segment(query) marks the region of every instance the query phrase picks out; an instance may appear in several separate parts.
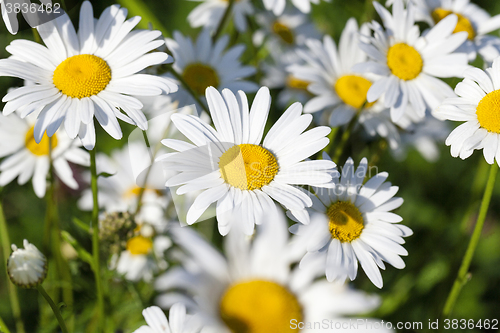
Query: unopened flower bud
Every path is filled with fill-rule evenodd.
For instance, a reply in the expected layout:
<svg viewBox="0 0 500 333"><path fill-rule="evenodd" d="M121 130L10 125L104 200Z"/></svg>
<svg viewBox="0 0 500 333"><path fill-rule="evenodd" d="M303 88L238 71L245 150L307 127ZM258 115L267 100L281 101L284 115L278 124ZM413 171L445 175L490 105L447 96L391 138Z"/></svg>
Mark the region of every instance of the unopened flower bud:
<svg viewBox="0 0 500 333"><path fill-rule="evenodd" d="M48 268L46 257L39 251L35 245L31 244L25 239L23 243L25 249L19 249L13 243L11 247L13 251L10 256L7 262L7 268L8 274L12 282L19 287L28 288L33 288L42 283L47 274Z"/></svg>

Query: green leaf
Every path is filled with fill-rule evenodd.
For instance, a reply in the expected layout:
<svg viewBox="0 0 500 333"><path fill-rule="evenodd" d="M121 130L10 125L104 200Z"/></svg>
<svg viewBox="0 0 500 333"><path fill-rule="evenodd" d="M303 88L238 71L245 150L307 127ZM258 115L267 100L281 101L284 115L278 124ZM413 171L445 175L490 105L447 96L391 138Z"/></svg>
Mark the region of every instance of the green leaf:
<svg viewBox="0 0 500 333"><path fill-rule="evenodd" d="M94 264L92 255L81 246L76 239L72 236L66 231L61 231L61 237L74 248L77 253L79 258L90 265L93 269Z"/></svg>
<svg viewBox="0 0 500 333"><path fill-rule="evenodd" d="M90 233L90 225L89 225L85 223L79 219L75 217L73 217L73 223L82 230L87 233Z"/></svg>

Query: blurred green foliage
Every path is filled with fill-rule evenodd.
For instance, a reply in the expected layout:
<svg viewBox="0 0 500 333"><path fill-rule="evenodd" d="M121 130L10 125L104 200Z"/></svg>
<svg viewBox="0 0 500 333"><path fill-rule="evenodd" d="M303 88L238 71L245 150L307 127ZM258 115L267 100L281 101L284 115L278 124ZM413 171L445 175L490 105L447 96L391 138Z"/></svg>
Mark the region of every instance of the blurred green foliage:
<svg viewBox="0 0 500 333"><path fill-rule="evenodd" d="M426 162L416 151L410 151L405 161L397 161L386 151L377 166L380 171L389 171L389 181L401 188L398 194L406 201L397 213L404 218L404 224L412 228L415 234L408 238L405 246L410 255L405 260L407 267L401 271L390 266L383 272L384 288L378 291L362 272L354 283L356 288L380 295L383 301L379 309L371 315L394 323L411 321L427 323L438 318L456 275L473 228L488 170L481 153L477 152L470 158L464 161L452 158L447 147L442 144L440 159L435 163ZM500 318L500 186L497 182L484 231L471 268L471 278L460 295L452 317L478 320ZM2 189L1 196L9 228L11 242L20 245L25 237L37 245L42 243L45 202L34 196L31 183L21 186L14 182ZM117 309L110 317L126 333L138 327L142 321L141 311L153 299L151 288L143 283L122 285L119 280L110 283L111 308ZM313 7L313 18L320 30L338 39L348 18L355 17L360 23L377 18L370 1L360 0L334 0ZM133 2L147 7L170 35L175 29L194 36L197 32L187 24L186 16L199 3L186 0L119 0L118 3L125 5ZM94 295L93 277L89 266L81 261L73 260L69 264L72 272L75 297L76 327L86 327L91 332ZM18 289L24 321L28 332L53 332L56 326L49 309L34 290ZM71 221L74 215L87 224L91 216L76 209L79 192L72 191L59 184L57 191L62 229L67 230L90 251L90 244L82 231ZM5 264L0 266L0 315L10 327L14 327L7 292ZM9 57L4 47L16 38L33 39L33 31L25 29L16 36L11 36L0 22L0 58ZM99 128L97 135L97 150L108 152L124 143L116 142ZM4 95L9 87L19 86L23 83L17 79L0 77L0 96ZM475 0L492 15L500 13L500 1ZM114 3L110 0L92 1L96 17L106 7ZM66 1L71 9L69 13L76 25L80 3ZM283 110L277 110L273 102L273 118L278 118ZM207 223L198 230L207 233L212 232ZM132 131L131 126L122 123L125 132ZM238 36L238 42L248 41L247 36ZM50 291L50 278L44 287ZM363 156L353 156L357 163ZM147 17L144 22L147 28Z"/></svg>

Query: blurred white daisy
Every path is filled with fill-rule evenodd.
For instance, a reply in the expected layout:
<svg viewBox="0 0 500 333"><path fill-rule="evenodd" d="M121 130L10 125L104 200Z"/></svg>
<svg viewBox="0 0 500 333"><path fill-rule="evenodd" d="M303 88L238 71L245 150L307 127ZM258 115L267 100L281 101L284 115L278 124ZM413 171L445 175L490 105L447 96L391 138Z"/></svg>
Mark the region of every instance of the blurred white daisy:
<svg viewBox="0 0 500 333"><path fill-rule="evenodd" d="M22 110L8 116L0 115L0 156L5 158L0 164L0 186L5 186L17 177L19 185L23 185L31 179L35 194L41 198L45 196L48 176L50 166L49 157L49 145L50 139L45 135L39 143L35 142L34 131L36 116L32 114L22 119L19 115ZM62 129L52 135L52 156L55 175L66 185L73 189L78 189L78 184L74 177L69 162L85 166L90 164L89 153L82 149L79 141L70 139Z"/></svg>
<svg viewBox="0 0 500 333"><path fill-rule="evenodd" d="M276 52L278 48L286 50L290 50L305 43L306 39L311 38L319 38L320 34L312 22L310 16L302 13L294 8L286 11L278 17L269 12L260 13L256 16L256 20L261 28L254 33L253 40L254 44L258 46L265 42L266 48L272 52Z"/></svg>
<svg viewBox="0 0 500 333"><path fill-rule="evenodd" d="M137 73L149 66L168 62L169 56L164 52L150 52L163 45L165 41L156 39L162 34L158 31L130 31L140 22L140 16L126 20L127 10L117 5L107 7L98 20L94 19L92 6L89 1L84 1L81 8L78 34L67 14L36 27L46 46L26 40L15 40L5 49L12 54L12 58L0 60L0 75L16 77L37 83L35 85L19 88L7 94L3 99L6 104L3 110L3 115L8 115L20 107L25 107L23 117L32 112L39 114L34 130L35 142L40 142L45 132L51 137L64 121L66 132L70 138L80 137L86 149L92 149L95 144L94 116L105 130L115 139L119 139L123 136L117 118L146 129L147 123L145 116L141 111L142 105L138 100L130 95L157 95L177 90L177 86L171 80L151 75Z"/></svg>
<svg viewBox="0 0 500 333"><path fill-rule="evenodd" d="M285 107L295 102L305 103L311 96L307 89L310 82L296 78L286 70L291 64L303 64L304 61L300 58L294 50L288 50L286 51L274 49L270 49L270 59L262 64L263 77L261 81L261 85L269 87L271 89L280 89L278 96L278 105L281 107Z"/></svg>
<svg viewBox="0 0 500 333"><path fill-rule="evenodd" d="M491 17L489 13L483 9L467 0L411 0L416 4L418 13L422 20L433 26L447 16L451 14L457 15L458 19L454 32L467 32L468 37L464 44L456 51L461 52L466 52L469 56L469 60L473 61L479 53L486 62L490 63L500 55L500 37L487 34L500 28L500 15Z"/></svg>
<svg viewBox="0 0 500 333"><path fill-rule="evenodd" d="M156 273L167 268L169 264L164 260L166 250L170 248L172 244L171 240L167 236L157 235L153 226L146 223L141 223L138 234L127 240L126 249L120 253L118 257L112 258L110 268L116 270L118 274L123 275L125 279L136 282L140 280L150 282Z"/></svg>
<svg viewBox="0 0 500 333"><path fill-rule="evenodd" d="M236 227L224 240L222 254L190 228L172 228L173 239L186 253L181 266L173 268L162 275L155 281L155 286L160 292L165 291L156 300L161 307L169 307L172 303L181 302L194 309L206 322L205 333L241 333L293 332L293 324L326 320L333 320L337 322L350 322L345 316L354 316L369 312L379 305L379 299L341 284L329 283L324 279L316 279L316 268L311 266L304 269L297 267L291 269L298 253L303 253L303 245L290 246L285 215L281 212L277 214L268 214L264 223L258 227L256 235L251 238L245 235ZM317 332L305 329L300 332ZM179 291L185 291L191 297Z"/></svg>
<svg viewBox="0 0 500 333"><path fill-rule="evenodd" d="M310 262L320 262L325 270L328 281L344 281L349 277L351 281L357 277L358 262L374 285L382 289L383 283L379 268L385 269L384 261L399 269L405 268L405 264L400 257L409 254L400 244L404 244L403 238L412 234L411 229L398 223L403 219L391 211L401 206L403 199L398 197L394 197L398 190L398 186L394 186L389 182L385 182L388 176L386 172L379 173L371 178L363 185L368 167L366 158L362 159L356 171L353 160L349 158L342 169L342 176L338 173L334 176L333 180L336 185L333 189L317 188L313 201L311 223L306 226L298 223L290 227L290 231L300 237L299 242L306 244L308 252L301 261L301 266L306 265Z"/></svg>
<svg viewBox="0 0 500 333"><path fill-rule="evenodd" d="M189 37L185 37L178 31L174 32L174 39L166 38L166 44L168 48L173 54L175 61L173 65L173 69L180 74L186 83L200 98L204 103L205 99L205 91L207 87L212 86L221 89L226 88L233 91L242 90L246 92L255 92L258 88L257 84L243 79L255 73L255 68L250 66L243 66L239 60L246 46L242 45L237 45L226 50L229 40L229 36L222 36L214 45L207 29L200 33L195 43ZM178 92L172 95L172 100L178 101L180 106L185 106L194 104L200 107L192 96L185 88L181 86Z"/></svg>
<svg viewBox="0 0 500 333"><path fill-rule="evenodd" d="M475 149L483 149L484 157L488 164L493 164L495 159L500 166L500 119L498 115L498 106L500 102L500 58L496 58L491 67L483 71L477 68L471 68L464 73L465 79L456 86L455 92L459 97L446 99L440 107L435 111L435 116L442 120L465 121L451 132L446 141L446 145L451 146L451 155L463 159L470 157Z"/></svg>
<svg viewBox="0 0 500 333"><path fill-rule="evenodd" d="M24 249L19 249L16 245L12 244L11 247L13 252L12 252L7 261L7 274L13 283L18 286L26 288L32 288L42 283L46 276L48 270L46 257L38 250L36 246L30 243L26 239L23 241Z"/></svg>
<svg viewBox="0 0 500 333"><path fill-rule="evenodd" d="M229 2L228 0L190 0L193 1L204 2L191 11L187 18L191 26L195 28L200 27L204 27L211 31L216 29L219 25L222 18L227 9ZM247 30L247 23L246 16L254 14L254 10L250 0L235 0L233 6L231 13L234 24L238 31L243 32Z"/></svg>
<svg viewBox="0 0 500 333"><path fill-rule="evenodd" d="M168 321L163 311L158 306L152 306L145 309L142 312L147 324L134 331L134 333L196 333L200 332L201 326L197 318L186 314L186 307L182 304L179 303L174 305L170 308Z"/></svg>
<svg viewBox="0 0 500 333"><path fill-rule="evenodd" d="M207 89L207 100L215 129L196 117L176 114L171 117L178 130L186 136L192 143L170 139L163 140L164 145L179 152L166 155L162 159L166 168L178 171L178 175L167 180L166 187L183 185L177 189L178 195L198 190L202 190L187 213L187 223L191 224L197 221L203 213L212 203L217 202L216 212L219 230L223 235L227 234L234 223L242 223L247 234L252 234L255 224L260 223L264 215L275 209L271 198L297 214L304 223L308 223L308 216L304 208L312 204L308 195L294 185L307 185L324 186L332 179L327 171L335 167L332 161L302 161L325 147L329 141L325 136L331 131L328 127L317 127L305 132L312 120L312 115L302 115L302 105L298 102L289 107L269 131L262 143L263 132L268 118L271 101L270 93L268 87L263 87L258 91L250 110L245 92L239 91L237 96L225 88L221 95L215 88L211 87Z"/></svg>
<svg viewBox="0 0 500 333"><path fill-rule="evenodd" d="M285 9L287 0L263 0L264 5L267 10L271 10L277 16L281 15ZM309 13L311 10L311 4L319 4L321 0L291 0L291 3L303 13ZM325 0L326 2L330 2L330 0Z"/></svg>
<svg viewBox="0 0 500 333"><path fill-rule="evenodd" d="M374 37L364 36L360 45L371 59L367 62L355 65L352 70L362 73L371 73L380 75L379 79L372 84L367 94L367 102L373 102L382 97L385 106L391 109L391 118L395 122L401 119L407 110L410 104L421 120L425 115L426 109L434 110L446 97L453 97L453 92L449 85L436 77L460 77L467 66L467 54L453 53L467 38L466 32L452 34L458 20L455 15L450 15L442 20L425 34L420 37L419 28L414 23L414 7L411 2L405 10L402 0L396 0L392 8L392 14L378 2L373 3L383 22L384 28L374 20L370 25L374 33Z"/></svg>

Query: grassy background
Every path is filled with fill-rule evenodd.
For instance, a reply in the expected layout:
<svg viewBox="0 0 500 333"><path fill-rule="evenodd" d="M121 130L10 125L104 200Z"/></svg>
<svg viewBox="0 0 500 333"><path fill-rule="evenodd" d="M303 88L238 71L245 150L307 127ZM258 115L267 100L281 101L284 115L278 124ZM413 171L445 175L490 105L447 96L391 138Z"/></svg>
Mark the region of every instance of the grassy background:
<svg viewBox="0 0 500 333"><path fill-rule="evenodd" d="M383 300L381 307L371 315L394 322L420 321L426 326L428 321L437 319L455 277L474 225L479 203L489 170L479 151L465 161L452 158L443 143L441 147L441 158L435 163L427 163L416 151L411 151L405 161L395 161L388 152L381 157L378 167L380 171L389 171L389 181L400 187L399 195L406 200L398 212L404 219L404 223L413 229L414 235L408 238L406 247L410 254L406 259L407 267L403 270L397 270L390 266L383 272L384 288L380 291L376 289L362 272L354 283L357 288L380 295ZM500 319L500 201L500 187L497 183L481 241L471 268L471 279L458 299L453 318L476 319ZM33 194L31 182L23 186L12 183L1 190L1 196L9 228L11 242L20 245L25 237L36 244L41 243L45 210L45 203ZM320 30L331 35L337 40L348 18L354 16L361 22L376 18L369 1L355 0L333 0L314 7L313 16ZM126 333L137 327L141 321L140 311L154 296L147 285L123 286L117 283L111 285L112 302L117 311L110 315ZM186 21L187 14L199 3L185 0L122 0L121 3L141 2L147 6L168 33L178 30L194 36L197 31L190 28ZM93 297L92 272L80 261L71 261L71 268L74 274L75 308L78 314L77 327L84 327L91 316ZM23 315L28 332L51 332L54 326L44 304L33 290L19 290ZM77 211L75 203L80 194L59 185L57 195L59 201L62 228L76 231L70 217L77 215L83 220L88 219L89 215ZM13 328L4 265L0 265L0 315L9 326ZM0 34L0 58L9 56L4 47L15 38L33 39L32 30L23 30L16 36L10 36L2 26ZM124 143L114 141L99 129L98 134L98 151L108 151ZM474 1L493 15L500 13L500 2L488 0ZM3 77L0 80L0 95L4 95L9 87L22 85L21 80ZM66 0L73 22L77 22L80 2ZM105 7L115 2L107 0L93 1L95 15L100 14ZM283 110L272 109L276 119ZM123 123L126 132L132 128ZM362 156L354 155L357 162Z"/></svg>

